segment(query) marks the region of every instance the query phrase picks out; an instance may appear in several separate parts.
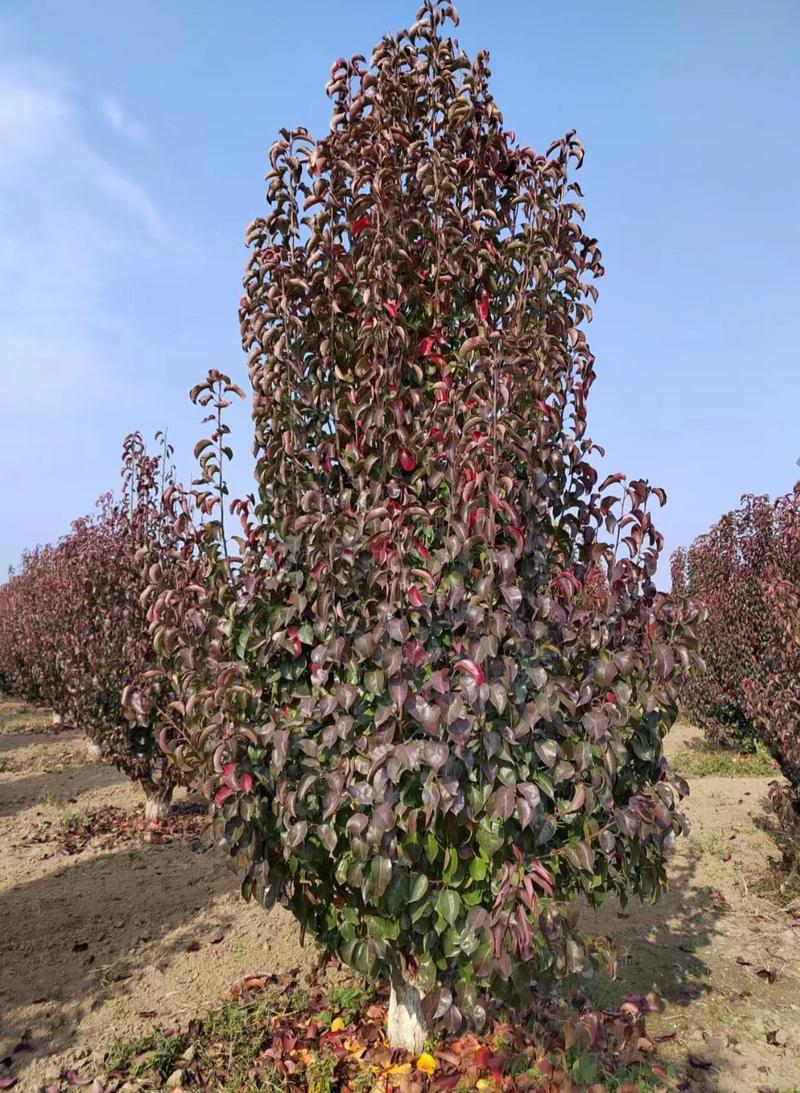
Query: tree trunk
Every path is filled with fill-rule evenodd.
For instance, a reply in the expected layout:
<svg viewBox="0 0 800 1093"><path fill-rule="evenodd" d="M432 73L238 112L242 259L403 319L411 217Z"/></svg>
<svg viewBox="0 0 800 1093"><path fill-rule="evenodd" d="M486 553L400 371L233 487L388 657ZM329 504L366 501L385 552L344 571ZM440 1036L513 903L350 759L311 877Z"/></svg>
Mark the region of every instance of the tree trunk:
<svg viewBox="0 0 800 1093"><path fill-rule="evenodd" d="M145 793L145 821L150 822L162 821L168 814L172 797L172 786L166 787L153 784L147 785L143 785Z"/></svg>
<svg viewBox="0 0 800 1093"><path fill-rule="evenodd" d="M423 1050L428 1034L428 1026L422 1010L422 998L419 991L413 983L405 979L399 970L392 974L387 1023L387 1033L390 1048L401 1048L413 1055L419 1055Z"/></svg>
<svg viewBox="0 0 800 1093"><path fill-rule="evenodd" d="M62 725L63 721L62 715L56 712L53 712L52 717L52 724L55 726Z"/></svg>
<svg viewBox="0 0 800 1093"><path fill-rule="evenodd" d="M98 744L91 740L89 740L87 744L87 750L89 761L96 762L102 760L102 749Z"/></svg>

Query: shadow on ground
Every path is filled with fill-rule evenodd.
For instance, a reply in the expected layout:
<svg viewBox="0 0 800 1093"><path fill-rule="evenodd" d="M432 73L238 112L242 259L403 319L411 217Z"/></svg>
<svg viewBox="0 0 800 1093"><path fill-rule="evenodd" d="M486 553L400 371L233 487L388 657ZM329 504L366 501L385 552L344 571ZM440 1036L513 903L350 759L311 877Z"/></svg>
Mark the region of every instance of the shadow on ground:
<svg viewBox="0 0 800 1093"><path fill-rule="evenodd" d="M713 970L708 958L708 951L719 932L727 902L720 892L703 881L702 859L696 855L682 855L670 869L670 889L654 904L643 904L636 900L623 909L615 899L595 913L586 912L585 926L590 932L611 937L617 950L618 966L616 980L601 974L588 984L586 993L593 1003L615 1010L628 994L646 995L653 991L670 1014L694 1005L704 996L714 991ZM695 1093L715 1093L719 1088L719 1052L714 1045L703 1044L703 1049L693 1057L708 1066L693 1067L687 1059L681 1070L681 1089Z"/></svg>
<svg viewBox="0 0 800 1093"><path fill-rule="evenodd" d="M0 1058L12 1051L30 1027L33 1051L24 1056L26 1062L53 1052L68 1044L77 1021L140 971L155 964L167 966L177 953L208 945L208 919L193 929L193 921L219 897L236 890L236 881L212 852L196 852L174 843L167 846L145 845L134 850L76 858L55 872L0 894L0 1010L4 1014L0 1038ZM214 927L223 931L229 923L224 914L214 917Z"/></svg>
<svg viewBox="0 0 800 1093"><path fill-rule="evenodd" d="M67 801L89 791L127 783L128 779L113 767L105 764L78 765L46 773L33 774L0 783L0 816L10 816L21 811L53 800Z"/></svg>
<svg viewBox="0 0 800 1093"><path fill-rule="evenodd" d="M671 872L669 889L656 904L641 904L636 900L623 909L615 899L596 912L586 912L585 925L589 932L612 937L618 956L618 979L600 976L589 986L588 994L604 1006L617 1007L628 993L646 994L653 990L666 1002L681 1005L698 998L705 991L710 989L711 970L703 955L717 932L720 917L725 913L725 899L698 876L699 858L687 856L675 864Z"/></svg>
<svg viewBox="0 0 800 1093"><path fill-rule="evenodd" d="M0 733L0 754L13 752L24 748L45 745L61 739L67 740L67 736L62 737L49 734L28 732L24 733Z"/></svg>

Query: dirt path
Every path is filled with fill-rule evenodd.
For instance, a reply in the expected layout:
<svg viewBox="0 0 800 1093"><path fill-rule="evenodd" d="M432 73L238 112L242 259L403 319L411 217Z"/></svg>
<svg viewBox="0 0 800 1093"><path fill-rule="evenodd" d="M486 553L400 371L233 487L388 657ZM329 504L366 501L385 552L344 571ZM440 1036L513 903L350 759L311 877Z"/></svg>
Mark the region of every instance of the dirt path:
<svg viewBox="0 0 800 1093"><path fill-rule="evenodd" d="M90 1073L90 1056L100 1062L111 1041L185 1023L225 999L231 982L248 973L311 967L315 953L309 945L302 949L294 921L279 909L268 914L239 900L236 878L197 843L138 844L111 851L88 850L70 857L57 852L54 831L108 804L134 811L141 802L136 789L107 765L88 763L85 741L75 733L3 732L0 711L0 1079L10 1073L20 1078L15 1090L38 1090L68 1064ZM588 993L601 1002L617 1002L626 992L657 990L665 1002L665 1011L650 1021L652 1035L670 1037L658 1049L676 1064L684 1089L736 1093L800 1090L800 904L785 909L753 894L749 878L776 855L765 807L768 778L706 777L693 780L689 809L694 829L671 863L671 891L655 906L607 906L586 925L615 938L619 951L619 980L595 982ZM693 731L677 728L669 741L670 750L685 746Z"/></svg>

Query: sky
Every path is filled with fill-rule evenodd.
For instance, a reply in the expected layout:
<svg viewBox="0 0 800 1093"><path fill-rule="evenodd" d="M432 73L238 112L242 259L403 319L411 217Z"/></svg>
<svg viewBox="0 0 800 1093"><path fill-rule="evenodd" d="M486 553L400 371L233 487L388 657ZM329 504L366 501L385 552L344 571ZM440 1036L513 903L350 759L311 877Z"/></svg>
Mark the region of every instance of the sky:
<svg viewBox="0 0 800 1093"><path fill-rule="evenodd" d="M182 476L191 474L191 446L203 432L187 390L214 366L247 385L237 319L247 223L263 211L267 149L280 127L302 125L322 137L331 111L324 90L330 65L339 56L362 52L414 18L416 0L259 0L115 0L2 0L0 24L0 576L29 546L54 540L105 491L117 485L121 442L127 431L168 429ZM795 0L572 1L463 0L458 37L468 52L491 51L494 96L519 140L539 150L573 127L588 153L580 176L590 231L599 238L606 271L588 338L597 357L597 379L589 400L590 435L607 450L605 465L665 487L670 499L658 519L668 551L691 541L746 492L783 493L795 482L800 451L800 220L798 216L800 67L797 63L800 9ZM234 412L234 490L250 492L250 417L244 404Z"/></svg>

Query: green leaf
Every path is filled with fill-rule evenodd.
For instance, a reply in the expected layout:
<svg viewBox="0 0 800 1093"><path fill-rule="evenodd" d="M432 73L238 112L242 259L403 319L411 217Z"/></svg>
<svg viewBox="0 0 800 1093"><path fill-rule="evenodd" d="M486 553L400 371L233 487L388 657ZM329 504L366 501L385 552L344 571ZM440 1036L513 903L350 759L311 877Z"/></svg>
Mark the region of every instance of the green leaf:
<svg viewBox="0 0 800 1093"><path fill-rule="evenodd" d="M484 879L487 873L487 863L483 858L477 857L470 862L469 869L470 876L476 881L480 881Z"/></svg>
<svg viewBox="0 0 800 1093"><path fill-rule="evenodd" d="M238 635L236 643L236 653L239 658L243 657L247 649L252 632L251 627L245 627Z"/></svg>
<svg viewBox="0 0 800 1093"><path fill-rule="evenodd" d="M574 1061L571 1068L571 1073L574 1080L582 1085L591 1085L596 1082L599 1073L597 1061L589 1052L583 1051Z"/></svg>
<svg viewBox="0 0 800 1093"><path fill-rule="evenodd" d="M372 937L393 940L399 936L400 928L398 921L376 916L367 916L367 933Z"/></svg>
<svg viewBox="0 0 800 1093"><path fill-rule="evenodd" d="M381 899L389 885L392 874L392 864L390 860L381 856L377 856L372 859L370 870L370 886L371 890L370 894L372 899L377 901Z"/></svg>
<svg viewBox="0 0 800 1093"><path fill-rule="evenodd" d="M379 669L375 669L367 672L364 677L364 684L367 691L375 696L379 696L385 693L385 676L383 671Z"/></svg>
<svg viewBox="0 0 800 1093"><path fill-rule="evenodd" d="M491 859L503 844L503 837L485 817L478 826L477 837L478 844L485 858Z"/></svg>
<svg viewBox="0 0 800 1093"><path fill-rule="evenodd" d="M436 966L432 958L426 955L417 962L417 969L414 984L421 994L425 995L432 989L436 982L437 978L437 971Z"/></svg>
<svg viewBox="0 0 800 1093"><path fill-rule="evenodd" d="M428 890L429 884L428 877L424 874L417 874L412 880L409 893L409 903L416 903L423 898Z"/></svg>
<svg viewBox="0 0 800 1093"><path fill-rule="evenodd" d="M434 832L430 831L426 836L425 841L425 852L426 856L431 863L434 863L437 859L440 849L440 847Z"/></svg>
<svg viewBox="0 0 800 1093"><path fill-rule="evenodd" d="M544 740L534 742L534 748L541 761L549 768L554 766L558 757L559 751L557 743L552 740Z"/></svg>
<svg viewBox="0 0 800 1093"><path fill-rule="evenodd" d="M451 927L455 924L461 905L461 899L459 893L452 889L443 889L438 895L435 902L435 906L437 911Z"/></svg>
<svg viewBox="0 0 800 1093"><path fill-rule="evenodd" d="M555 802L555 791L553 782L549 775L540 772L533 775L533 780L543 793Z"/></svg>

